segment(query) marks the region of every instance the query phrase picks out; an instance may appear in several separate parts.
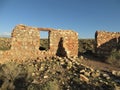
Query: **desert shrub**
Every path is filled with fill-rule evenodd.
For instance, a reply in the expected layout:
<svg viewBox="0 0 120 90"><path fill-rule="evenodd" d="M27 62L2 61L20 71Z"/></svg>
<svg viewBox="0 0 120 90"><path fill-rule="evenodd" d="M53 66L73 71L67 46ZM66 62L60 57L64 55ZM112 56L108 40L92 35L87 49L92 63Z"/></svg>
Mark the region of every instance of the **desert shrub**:
<svg viewBox="0 0 120 90"><path fill-rule="evenodd" d="M94 52L94 48L95 40L93 39L79 39L79 51L80 53L84 53L89 50L93 52Z"/></svg>
<svg viewBox="0 0 120 90"><path fill-rule="evenodd" d="M28 90L41 90L40 87L40 85L36 84L32 84L28 86L27 89Z"/></svg>
<svg viewBox="0 0 120 90"><path fill-rule="evenodd" d="M0 90L27 90L27 88L29 85L33 80L32 74L33 70L33 66L21 64L16 63L18 62L11 61L9 62L8 62L4 64L3 63L0 67Z"/></svg>
<svg viewBox="0 0 120 90"><path fill-rule="evenodd" d="M48 50L49 48L49 44L48 46L49 43L47 39L40 39L40 45L39 49L42 50Z"/></svg>
<svg viewBox="0 0 120 90"><path fill-rule="evenodd" d="M53 81L46 82L46 84L44 84L41 88L41 90L60 90L60 87L57 80L53 80Z"/></svg>
<svg viewBox="0 0 120 90"><path fill-rule="evenodd" d="M54 80L50 80L43 84L32 84L28 86L27 90L61 90L60 86L57 80L55 78Z"/></svg>
<svg viewBox="0 0 120 90"><path fill-rule="evenodd" d="M8 63L1 65L0 70L0 78L3 82L1 85L0 89L3 90L7 90L8 89L12 90L15 89L14 82L15 78L19 75L21 71L20 68L16 68L18 67L18 64L16 63L8 62Z"/></svg>
<svg viewBox="0 0 120 90"><path fill-rule="evenodd" d="M120 67L120 49L119 51L115 50L114 49L108 57L107 56L106 62L112 65L114 65L118 67Z"/></svg>

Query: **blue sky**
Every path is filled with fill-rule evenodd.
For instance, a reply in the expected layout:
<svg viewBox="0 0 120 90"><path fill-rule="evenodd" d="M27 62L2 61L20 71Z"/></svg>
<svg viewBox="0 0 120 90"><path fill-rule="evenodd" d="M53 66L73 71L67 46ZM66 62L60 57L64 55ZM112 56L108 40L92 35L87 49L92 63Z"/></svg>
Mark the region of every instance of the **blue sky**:
<svg viewBox="0 0 120 90"><path fill-rule="evenodd" d="M24 24L29 26L38 27L48 27L58 29L70 29L75 31L79 33L79 37L82 38L94 38L94 34L96 30L104 30L112 32L120 32L120 0L0 0L0 34L7 34L11 33L14 27L18 24Z"/></svg>

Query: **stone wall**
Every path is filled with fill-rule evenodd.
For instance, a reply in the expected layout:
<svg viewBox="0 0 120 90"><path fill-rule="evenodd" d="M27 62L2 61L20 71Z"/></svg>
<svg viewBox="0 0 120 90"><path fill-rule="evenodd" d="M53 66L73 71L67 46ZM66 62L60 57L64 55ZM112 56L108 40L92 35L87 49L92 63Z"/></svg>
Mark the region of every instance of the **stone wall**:
<svg viewBox="0 0 120 90"><path fill-rule="evenodd" d="M96 31L95 36L96 46L95 44L96 48L96 53L99 55L109 55L112 51L116 49L117 50L119 50L120 48L120 32L112 32L100 31Z"/></svg>
<svg viewBox="0 0 120 90"><path fill-rule="evenodd" d="M78 53L78 33L75 32L70 30L57 30L49 28L38 28L22 25L17 25L13 30L11 37L11 49L6 51L0 51L0 62L2 62L12 60L16 60L21 61L33 59L40 58L42 58L56 56L56 55L62 57L77 57ZM40 46L40 31L46 31L50 34L48 36L49 44L49 49L47 50L39 50Z"/></svg>

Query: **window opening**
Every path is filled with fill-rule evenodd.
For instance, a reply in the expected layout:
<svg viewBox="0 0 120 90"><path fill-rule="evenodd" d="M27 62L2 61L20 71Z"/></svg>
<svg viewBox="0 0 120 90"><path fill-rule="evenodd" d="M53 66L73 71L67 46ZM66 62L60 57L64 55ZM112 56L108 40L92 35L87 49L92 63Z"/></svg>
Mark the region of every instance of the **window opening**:
<svg viewBox="0 0 120 90"><path fill-rule="evenodd" d="M40 45L39 50L48 50L49 48L49 31L40 31Z"/></svg>

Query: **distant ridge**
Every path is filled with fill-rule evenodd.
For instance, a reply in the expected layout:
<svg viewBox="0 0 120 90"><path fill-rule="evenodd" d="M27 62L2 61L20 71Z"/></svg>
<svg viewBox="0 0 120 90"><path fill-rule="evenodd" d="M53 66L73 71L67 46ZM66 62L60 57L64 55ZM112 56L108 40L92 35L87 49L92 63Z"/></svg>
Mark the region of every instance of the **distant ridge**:
<svg viewBox="0 0 120 90"><path fill-rule="evenodd" d="M0 37L5 37L10 38L11 37L11 33L5 32L4 33L0 33Z"/></svg>
<svg viewBox="0 0 120 90"><path fill-rule="evenodd" d="M0 37L4 37L9 38L12 36L8 35L1 35L0 33Z"/></svg>

